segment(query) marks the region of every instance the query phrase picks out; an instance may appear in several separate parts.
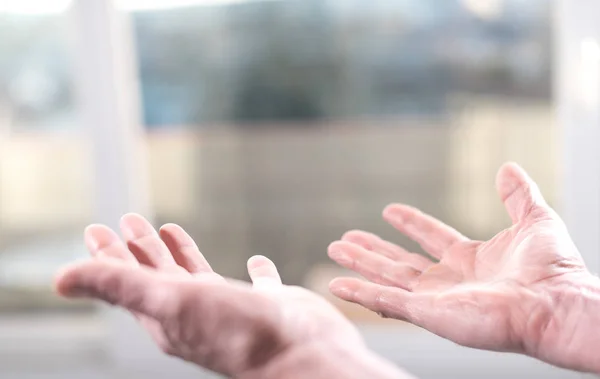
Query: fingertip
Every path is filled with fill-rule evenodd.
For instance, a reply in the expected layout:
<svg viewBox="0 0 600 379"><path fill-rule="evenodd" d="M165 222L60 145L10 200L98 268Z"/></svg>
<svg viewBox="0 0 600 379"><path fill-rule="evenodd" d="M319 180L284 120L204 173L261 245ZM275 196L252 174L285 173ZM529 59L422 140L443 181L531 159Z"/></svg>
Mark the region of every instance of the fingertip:
<svg viewBox="0 0 600 379"><path fill-rule="evenodd" d="M377 237L370 233L364 231L358 230L352 230L347 232L342 236L341 240L353 243L363 247L368 250L372 250L374 241Z"/></svg>
<svg viewBox="0 0 600 379"><path fill-rule="evenodd" d="M514 173L518 174L524 172L524 169L517 163L513 161L507 161L500 167L499 172Z"/></svg>
<svg viewBox="0 0 600 379"><path fill-rule="evenodd" d="M328 248L328 254L329 258L341 265L348 268L352 267L352 263L356 256L361 254L365 249L359 244L347 241L334 241Z"/></svg>
<svg viewBox="0 0 600 379"><path fill-rule="evenodd" d="M168 232L170 233L178 231L183 230L183 228L177 224L173 223L166 223L159 228L159 232Z"/></svg>
<svg viewBox="0 0 600 379"><path fill-rule="evenodd" d="M133 212L128 212L121 216L120 221L120 223L127 222L127 221L143 219L143 215L142 217L140 214Z"/></svg>
<svg viewBox="0 0 600 379"><path fill-rule="evenodd" d="M106 226L102 224L89 224L84 230L84 235L86 235L94 233L98 231L101 231L105 229L111 229Z"/></svg>
<svg viewBox="0 0 600 379"><path fill-rule="evenodd" d="M117 233L107 226L102 224L91 224L85 228L84 233L84 240L87 248L93 255L101 249L108 246L113 245L113 244L121 241Z"/></svg>
<svg viewBox="0 0 600 379"><path fill-rule="evenodd" d="M170 249L176 247L172 244L176 244L180 248L183 246L191 246L196 247L196 244L194 240L179 224L169 223L162 226L159 230L159 235L165 242L169 241L168 245Z"/></svg>
<svg viewBox="0 0 600 379"><path fill-rule="evenodd" d="M345 232L342 236L341 239L342 240L354 239L362 237L365 233L363 231L356 229Z"/></svg>
<svg viewBox="0 0 600 379"><path fill-rule="evenodd" d="M549 208L538 186L522 167L512 162L505 164L499 169L496 180L497 191L509 215L514 223L518 222L532 215L536 217L540 215L547 216Z"/></svg>
<svg viewBox="0 0 600 379"><path fill-rule="evenodd" d="M84 263L78 262L72 263L59 269L54 276L54 281L53 285L55 293L62 297L68 297L66 298L76 297L82 295L82 291L79 285L78 270Z"/></svg>
<svg viewBox="0 0 600 379"><path fill-rule="evenodd" d="M404 204L396 203L392 203L385 207L382 213L383 218L388 221L392 220L396 222L401 222L409 215L416 212L417 210L410 206Z"/></svg>
<svg viewBox="0 0 600 379"><path fill-rule="evenodd" d="M345 300L351 300L354 292L359 281L354 278L341 277L332 279L329 284L329 289L332 294L336 296Z"/></svg>
<svg viewBox="0 0 600 379"><path fill-rule="evenodd" d="M382 214L383 218L386 219L390 217L390 216L398 206L400 204L393 203L391 204L389 204L383 209Z"/></svg>
<svg viewBox="0 0 600 379"><path fill-rule="evenodd" d="M248 260L247 265L249 275L255 288L272 288L280 286L282 283L281 278L275 265L269 258L261 255L255 255Z"/></svg>
<svg viewBox="0 0 600 379"><path fill-rule="evenodd" d="M334 252L344 247L343 246L349 242L338 240L330 243L327 248L328 255L331 255L333 251Z"/></svg>
<svg viewBox="0 0 600 379"><path fill-rule="evenodd" d="M340 284L340 282L341 278L333 278L329 283L329 287L330 289L334 287L338 287Z"/></svg>
<svg viewBox="0 0 600 379"><path fill-rule="evenodd" d="M60 296L66 296L67 292L66 290L65 292L65 277L67 276L68 272L68 268L66 267L61 267L55 274L53 280L53 286L52 286L55 293Z"/></svg>
<svg viewBox="0 0 600 379"><path fill-rule="evenodd" d="M496 178L496 185L500 196L503 201L509 197L520 187L524 184L530 181L529 177L523 169L515 162L507 162L501 166L501 167L498 171Z"/></svg>
<svg viewBox="0 0 600 379"><path fill-rule="evenodd" d="M127 240L132 240L142 236L150 235L154 235L157 233L155 229L149 221L141 215L136 213L127 213L121 217L120 222L120 226L123 237Z"/></svg>
<svg viewBox="0 0 600 379"><path fill-rule="evenodd" d="M248 259L247 264L248 270L251 271L267 266L271 266L275 269L275 264L268 258L262 255L255 255Z"/></svg>
<svg viewBox="0 0 600 379"><path fill-rule="evenodd" d="M140 220L142 216L136 213L129 212L121 216L119 223L121 230L126 230L131 228L131 225L134 225L139 224Z"/></svg>
<svg viewBox="0 0 600 379"><path fill-rule="evenodd" d="M171 238L175 240L178 240L178 236L185 232L182 227L176 224L172 223L167 223L160 227L158 231L159 234L162 239L169 238Z"/></svg>

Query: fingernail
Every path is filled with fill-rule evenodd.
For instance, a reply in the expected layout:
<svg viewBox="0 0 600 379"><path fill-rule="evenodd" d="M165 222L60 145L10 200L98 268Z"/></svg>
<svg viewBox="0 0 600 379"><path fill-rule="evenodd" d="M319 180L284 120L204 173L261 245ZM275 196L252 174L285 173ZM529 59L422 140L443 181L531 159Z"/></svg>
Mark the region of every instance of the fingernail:
<svg viewBox="0 0 600 379"><path fill-rule="evenodd" d="M335 286L337 287L332 287L331 290L334 294L335 295L342 298L348 298L351 296L351 292L349 288L345 286Z"/></svg>
<svg viewBox="0 0 600 379"><path fill-rule="evenodd" d="M330 252L330 258L338 263L343 266L347 266L351 264L352 263L352 259L345 253L341 251L337 250L334 250Z"/></svg>
<svg viewBox="0 0 600 379"><path fill-rule="evenodd" d="M383 217L387 219L388 218L393 218L399 221L401 221L402 218L399 212L395 212L393 208L386 208L383 213Z"/></svg>
<svg viewBox="0 0 600 379"><path fill-rule="evenodd" d="M129 225L128 224L124 224L121 229L122 229L123 238L126 240L131 240L136 238L136 233L134 229Z"/></svg>

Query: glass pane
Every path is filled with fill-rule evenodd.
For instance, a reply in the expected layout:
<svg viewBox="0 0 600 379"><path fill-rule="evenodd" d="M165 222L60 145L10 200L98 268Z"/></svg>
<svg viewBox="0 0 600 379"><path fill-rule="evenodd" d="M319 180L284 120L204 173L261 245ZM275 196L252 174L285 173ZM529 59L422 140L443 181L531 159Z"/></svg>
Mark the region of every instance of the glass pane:
<svg viewBox="0 0 600 379"><path fill-rule="evenodd" d="M554 202L557 164L556 135L551 102L551 4L550 0L522 1L409 1L286 0L282 1L197 2L193 7L132 11L137 41L145 122L148 128L154 198L159 222L178 222L190 230L218 271L244 279L244 260L252 254L267 254L279 265L286 283L303 284L326 293L324 282L341 272L326 259L326 246L349 229L366 229L418 252L419 248L383 222L379 213L390 201L412 204L454 226L473 238L488 238L509 222L494 189L495 172L506 159L520 162L538 182L550 202ZM357 320L376 319L356 308L344 305Z"/></svg>
<svg viewBox="0 0 600 379"><path fill-rule="evenodd" d="M328 244L350 229L365 229L415 251L421 250L380 219L381 209L390 202L404 202L423 209L474 238L487 238L509 222L493 188L496 170L504 160L517 160L532 174L551 203L556 199L555 187L558 156L551 93L551 0L378 0L370 1L344 0L118 0L131 15L139 67L140 94L143 100L156 223L177 222L189 230L217 271L229 276L246 279L244 260L254 254L268 255L279 267L286 283L304 285L330 298L326 286L331 277L347 273L329 262L325 252ZM38 310L62 312L55 331L69 330L95 337L104 331L94 323L70 323L78 309L91 321L89 304L61 302L52 295L48 284L57 266L85 254L81 239L82 228L92 220L91 161L74 102L66 1L21 1L7 12L0 3L0 316L15 320ZM333 300L351 319L364 324L385 323L370 312Z"/></svg>
<svg viewBox="0 0 600 379"><path fill-rule="evenodd" d="M54 2L58 7L34 14L28 13L25 1L20 9L17 3L5 2L0 7L0 314L16 312L21 315L28 312L90 309L88 304L74 304L61 301L52 294L50 285L57 267L84 254L82 228L90 221L91 211L90 195L91 179L90 164L84 135L78 123L72 88L72 71L69 41L69 21L62 3ZM15 8L1 8L13 4Z"/></svg>

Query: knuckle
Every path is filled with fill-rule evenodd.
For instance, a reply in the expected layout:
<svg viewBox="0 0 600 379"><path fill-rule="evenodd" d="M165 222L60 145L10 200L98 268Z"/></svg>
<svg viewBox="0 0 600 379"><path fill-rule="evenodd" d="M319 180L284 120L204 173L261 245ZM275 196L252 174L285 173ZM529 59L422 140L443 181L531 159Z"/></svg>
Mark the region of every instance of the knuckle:
<svg viewBox="0 0 600 379"><path fill-rule="evenodd" d="M117 304L121 298L127 294L124 290L123 277L112 272L105 272L99 275L98 280L95 286L91 289L93 296L100 297L105 301L113 305Z"/></svg>
<svg viewBox="0 0 600 379"><path fill-rule="evenodd" d="M383 297L383 294L381 290L378 290L375 294L373 304L374 302L374 308L375 308L377 312L381 311L384 309L382 297Z"/></svg>
<svg viewBox="0 0 600 379"><path fill-rule="evenodd" d="M187 307L191 302L191 296L184 286L172 288L170 284L166 286L162 286L153 293L154 302L157 306L162 308L161 312L166 319L179 319Z"/></svg>

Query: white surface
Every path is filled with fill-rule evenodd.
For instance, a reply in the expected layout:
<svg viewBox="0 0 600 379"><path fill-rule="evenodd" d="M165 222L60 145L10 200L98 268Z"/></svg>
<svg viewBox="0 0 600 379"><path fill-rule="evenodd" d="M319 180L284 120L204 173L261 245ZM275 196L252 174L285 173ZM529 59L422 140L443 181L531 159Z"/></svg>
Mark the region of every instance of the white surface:
<svg viewBox="0 0 600 379"><path fill-rule="evenodd" d="M205 379L218 377L199 370L174 359L162 357L146 338L132 340L129 358L137 364L116 370L112 365L109 357L102 353L104 340L101 324L75 319L48 320L29 330L32 334L28 339L10 332L23 329L23 320L0 319L0 378L20 379L31 378L76 378L80 379L111 378L146 379L150 378ZM561 370L522 356L473 350L457 346L420 329L401 327L396 329L371 327L363 329L367 341L376 351L421 379L520 378L574 379L582 376L577 373ZM141 332L132 320L130 329L133 333ZM44 337L41 341L33 336Z"/></svg>
<svg viewBox="0 0 600 379"><path fill-rule="evenodd" d="M596 0L558 0L556 4L556 50L555 57L557 64L555 88L557 113L560 128L564 133L564 175L562 183L563 191L563 211L565 220L574 239L591 270L597 273L600 269L600 182L600 103L589 104L589 97L600 89L600 77L597 72L600 68L600 61L590 63L590 45L600 42L600 3Z"/></svg>

